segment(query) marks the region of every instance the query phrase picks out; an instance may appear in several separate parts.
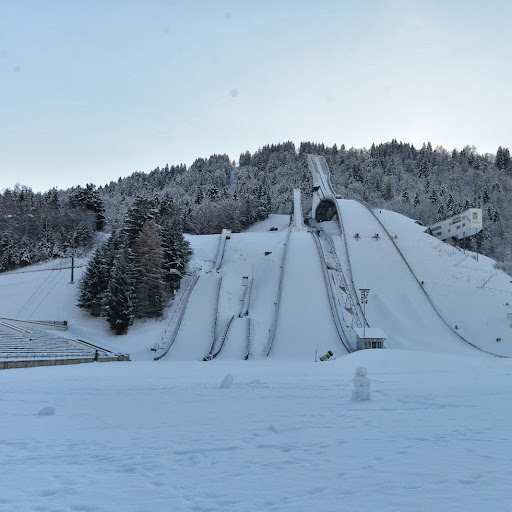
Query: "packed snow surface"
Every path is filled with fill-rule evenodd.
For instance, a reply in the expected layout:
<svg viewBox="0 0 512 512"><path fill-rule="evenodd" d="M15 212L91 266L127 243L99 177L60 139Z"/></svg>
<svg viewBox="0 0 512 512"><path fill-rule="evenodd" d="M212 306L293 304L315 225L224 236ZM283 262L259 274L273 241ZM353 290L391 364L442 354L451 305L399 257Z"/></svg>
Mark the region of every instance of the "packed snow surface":
<svg viewBox="0 0 512 512"><path fill-rule="evenodd" d="M366 316L371 327L386 331L388 350L361 351L347 355L336 336L316 249L310 233L289 231L289 216L274 216L227 241L220 272L213 271L220 235L189 237L195 253L191 267L201 275L191 295L180 332L166 357L156 363L151 348L165 340L180 301L177 296L161 321L136 321L126 336L112 337L103 318L92 319L74 306L82 267L75 269L75 284L71 284L67 260L0 275L0 317L69 321L67 336L78 336L117 352L129 352L133 361L1 371L0 472L0 511L289 511L479 511L508 512L512 507L509 484L512 479L509 402L512 389L512 360L488 354L512 355L512 335L507 317L512 299L510 277L496 270L489 258L461 252L423 233L424 229L398 214L379 210L375 212L391 236L370 218L365 222L356 205L346 202L345 230L356 289L370 287ZM232 315L236 320L226 339L225 352L209 363L201 360ZM352 401L355 371L365 367L371 384L371 400ZM265 357L274 320L280 277L283 291L270 358ZM247 315L240 317L247 279L254 280ZM253 323L251 357L244 361L248 318ZM341 247L339 226L327 223L337 249ZM336 359L314 363L314 356L332 349ZM408 270L388 237L393 238L410 265ZM454 334L456 324L463 337L486 352L474 349Z"/></svg>
<svg viewBox="0 0 512 512"><path fill-rule="evenodd" d="M510 512L512 504L509 488L512 477L509 406L512 389L512 366L509 360L390 350L360 352L325 363L286 361L159 362L100 363L67 367L0 371L2 395L1 424L0 511L213 511L383 511ZM364 365L372 382L371 400L357 403L351 399L355 369ZM42 406L55 407L55 416L39 416ZM221 386L227 374L234 376L232 386Z"/></svg>

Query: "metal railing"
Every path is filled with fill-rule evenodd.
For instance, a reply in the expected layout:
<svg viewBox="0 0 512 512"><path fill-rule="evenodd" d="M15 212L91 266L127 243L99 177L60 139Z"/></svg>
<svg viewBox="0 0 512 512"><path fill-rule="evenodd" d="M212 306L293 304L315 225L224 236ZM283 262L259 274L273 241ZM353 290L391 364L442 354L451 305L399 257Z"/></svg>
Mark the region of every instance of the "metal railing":
<svg viewBox="0 0 512 512"><path fill-rule="evenodd" d="M167 330L162 337L162 342L164 342L164 336L169 340L165 342L165 348L163 353L153 359L155 360L159 360L166 356L173 344L177 336L192 292L196 284L199 279L199 275L195 275L189 282L182 295L179 303L177 307L178 312L173 317L173 326L169 332L169 336L166 336Z"/></svg>
<svg viewBox="0 0 512 512"><path fill-rule="evenodd" d="M347 265L349 273L351 279L348 282L344 274L342 266L337 255L337 251L331 236L321 225L315 222L313 225L315 229L318 229L320 233L324 238L328 244L336 266L335 273L340 282L336 283L338 288L343 287L346 295L345 304L345 308L350 308L356 325L361 328L363 324L358 309L360 309L358 301L353 298L358 296L355 291L355 287L353 282L347 248L344 245L347 257Z"/></svg>
<svg viewBox="0 0 512 512"><path fill-rule="evenodd" d="M324 277L324 281L331 311L334 322L339 339L342 345L348 353L353 352L339 317L339 312L337 308L333 291L331 285L324 253L319 237L314 231L310 231L314 238L321 262L322 272Z"/></svg>
<svg viewBox="0 0 512 512"><path fill-rule="evenodd" d="M232 315L227 324L220 339L219 345L220 345L217 351L212 354L211 353L210 359L213 359L217 357L221 352L224 346L229 330L234 318L236 318Z"/></svg>
<svg viewBox="0 0 512 512"><path fill-rule="evenodd" d="M282 260L280 268L280 276L279 280L277 297L275 303L274 313L274 317L271 326L269 330L269 339L267 348L266 353L267 358L272 350L279 316L280 301L281 303L282 288L284 277L286 264L286 260L289 243L290 233L291 235L291 229L289 229L286 237Z"/></svg>
<svg viewBox="0 0 512 512"><path fill-rule="evenodd" d="M253 322L252 318L248 317L247 320L247 350L245 355L244 358L246 360L250 358L252 354L252 338L253 326Z"/></svg>
<svg viewBox="0 0 512 512"><path fill-rule="evenodd" d="M218 321L220 292L222 283L223 277L224 276L220 275L218 282L216 293L215 303L215 316L213 324L213 328L211 333L211 337L212 341L208 354L202 359L205 361L210 360L214 351L215 346L216 342L216 333Z"/></svg>

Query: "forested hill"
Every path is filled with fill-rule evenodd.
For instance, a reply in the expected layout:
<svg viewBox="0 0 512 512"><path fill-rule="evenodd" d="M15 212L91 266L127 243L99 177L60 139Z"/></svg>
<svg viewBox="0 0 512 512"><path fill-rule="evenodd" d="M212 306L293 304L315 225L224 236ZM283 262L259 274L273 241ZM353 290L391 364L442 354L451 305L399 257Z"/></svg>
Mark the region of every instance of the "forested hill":
<svg viewBox="0 0 512 512"><path fill-rule="evenodd" d="M323 155L328 162L334 187L339 194L362 198L372 206L389 209L419 220L427 225L471 207L483 208L484 229L480 234L467 240L468 247L498 260L501 267L510 272L512 268L512 235L510 227L512 219L512 166L509 150L500 147L496 154L478 154L474 147L467 146L461 151L448 151L441 147L434 148L428 143L419 149L410 144L394 141L373 146L369 149L356 149L304 142L297 149L292 142L265 146L253 154L246 152L240 155L238 165L226 155L214 155L208 158L199 158L188 168L184 165L158 167L149 173L136 172L130 176L97 188L93 185L65 191L51 191L46 194L35 194L25 187L4 191L0 197L1 225L0 270L40 259L40 255L34 253L34 247L45 247L43 254L47 257L59 255L86 243L104 218L106 230L121 227L127 213L138 196L153 199L156 208L161 203L172 206L184 231L194 234L219 233L225 226L236 232L271 213L291 213L291 188L299 187L304 191L304 211L310 211L311 179L306 160L307 153ZM27 254L27 237L32 237L32 254ZM18 262L16 254L23 254L23 260Z"/></svg>

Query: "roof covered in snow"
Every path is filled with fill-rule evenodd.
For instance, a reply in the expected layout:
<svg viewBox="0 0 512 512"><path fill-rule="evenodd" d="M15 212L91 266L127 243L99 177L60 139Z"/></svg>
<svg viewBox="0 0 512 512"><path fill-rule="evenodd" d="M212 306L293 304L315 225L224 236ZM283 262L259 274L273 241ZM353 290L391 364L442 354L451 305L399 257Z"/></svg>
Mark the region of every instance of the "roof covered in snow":
<svg viewBox="0 0 512 512"><path fill-rule="evenodd" d="M387 339L388 337L386 333L382 329L378 328L364 328L354 327L353 329L356 333L359 339Z"/></svg>

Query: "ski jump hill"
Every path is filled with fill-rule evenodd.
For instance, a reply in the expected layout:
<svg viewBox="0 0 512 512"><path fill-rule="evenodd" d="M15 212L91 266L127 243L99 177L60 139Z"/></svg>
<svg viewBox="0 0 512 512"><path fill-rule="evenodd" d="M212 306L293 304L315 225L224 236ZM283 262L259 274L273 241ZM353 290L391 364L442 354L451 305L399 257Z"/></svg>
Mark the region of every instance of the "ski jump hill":
<svg viewBox="0 0 512 512"><path fill-rule="evenodd" d="M311 155L307 158L313 181L311 213L304 216L300 190L292 191L293 215L273 215L242 233L231 233L227 228L219 235L187 236L194 253L179 293L162 319L135 323L126 336L116 337L110 334L104 319L89 317L75 306L77 289L64 276L67 271L43 266L36 272L12 272L0 275L0 311L7 319L28 320L36 316L68 321L68 336L107 347L114 353L129 352L132 360L158 360L160 364L171 361L271 360L311 360L332 350L335 358L357 351L366 338L382 336L386 350L394 349L455 354L482 357L511 357L512 350L512 285L510 276L494 268L494 262L483 256L461 251L424 232L425 228L406 217L389 211L371 208L359 200L338 195L333 189L327 164L323 157ZM33 298L39 288L41 300ZM84 267L78 267L78 278Z"/></svg>

